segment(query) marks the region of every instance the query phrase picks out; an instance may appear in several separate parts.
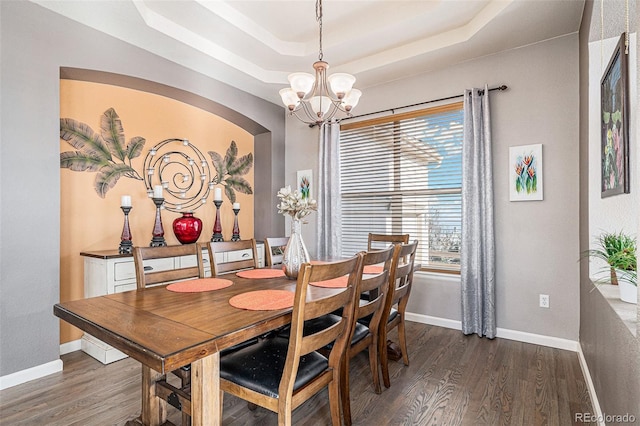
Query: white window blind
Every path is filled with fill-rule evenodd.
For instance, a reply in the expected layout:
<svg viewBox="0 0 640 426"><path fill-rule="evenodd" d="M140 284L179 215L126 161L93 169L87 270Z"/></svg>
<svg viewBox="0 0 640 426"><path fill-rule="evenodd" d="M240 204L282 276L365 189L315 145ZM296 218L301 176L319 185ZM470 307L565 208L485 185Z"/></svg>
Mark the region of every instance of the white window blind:
<svg viewBox="0 0 640 426"><path fill-rule="evenodd" d="M416 262L421 264L422 269L458 273L460 266L462 143L463 135L463 107L461 102L440 107L342 126L340 138L340 164L342 213L342 254L346 257L366 248L368 233L393 234L410 234L410 240L419 240Z"/></svg>

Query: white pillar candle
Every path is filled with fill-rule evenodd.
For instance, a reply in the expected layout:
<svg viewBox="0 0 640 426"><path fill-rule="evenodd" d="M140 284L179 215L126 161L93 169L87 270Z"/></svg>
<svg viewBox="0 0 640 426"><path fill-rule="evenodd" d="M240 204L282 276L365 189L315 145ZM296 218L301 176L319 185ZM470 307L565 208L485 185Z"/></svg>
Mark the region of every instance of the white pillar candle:
<svg viewBox="0 0 640 426"><path fill-rule="evenodd" d="M155 185L154 187L153 194L153 198L163 198L163 186L161 185Z"/></svg>
<svg viewBox="0 0 640 426"><path fill-rule="evenodd" d="M236 202L237 203L233 203L233 209L235 209L239 210L240 208L240 203Z"/></svg>
<svg viewBox="0 0 640 426"><path fill-rule="evenodd" d="M214 193L214 199L215 201L219 201L222 200L222 192L221 188L215 188Z"/></svg>
<svg viewBox="0 0 640 426"><path fill-rule="evenodd" d="M131 207L131 196L127 195L123 195L122 197L121 195L121 207Z"/></svg>

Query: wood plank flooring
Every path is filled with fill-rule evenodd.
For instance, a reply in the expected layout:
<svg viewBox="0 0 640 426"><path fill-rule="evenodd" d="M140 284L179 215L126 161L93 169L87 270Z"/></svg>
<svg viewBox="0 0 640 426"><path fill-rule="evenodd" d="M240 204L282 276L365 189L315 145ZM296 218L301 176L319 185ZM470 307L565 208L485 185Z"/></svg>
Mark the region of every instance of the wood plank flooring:
<svg viewBox="0 0 640 426"><path fill-rule="evenodd" d="M410 322L408 326L410 367L405 367L401 361L390 363L391 387L378 396L373 391L366 352L360 354L351 361L352 413L355 425L574 425L574 414L593 411L576 353L503 339L491 340L462 335L459 331ZM64 426L123 425L140 414L140 364L129 358L106 366L79 351L62 356L65 371L41 379L0 391L0 425L55 425ZM277 416L261 408L251 412L244 401L225 394L223 425L277 425ZM330 421L327 392L324 390L294 412L294 423L302 425L329 425ZM180 425L180 414L169 406L169 421Z"/></svg>

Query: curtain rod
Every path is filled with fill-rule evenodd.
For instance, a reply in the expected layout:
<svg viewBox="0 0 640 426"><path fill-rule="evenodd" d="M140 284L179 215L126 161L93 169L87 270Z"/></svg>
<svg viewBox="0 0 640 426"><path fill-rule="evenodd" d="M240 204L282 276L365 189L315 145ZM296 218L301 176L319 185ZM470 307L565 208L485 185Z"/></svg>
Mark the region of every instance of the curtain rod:
<svg viewBox="0 0 640 426"><path fill-rule="evenodd" d="M432 103L453 99L459 98L464 96L464 94L457 95L426 101L409 105L402 106L378 111L348 117L338 120L339 122L350 119L357 118L387 112L395 113L396 110L401 109ZM498 87L490 88L489 91L503 91L508 89L508 86L502 85ZM478 94L481 95L484 93L484 90L478 90ZM310 127L314 127L311 124Z"/></svg>

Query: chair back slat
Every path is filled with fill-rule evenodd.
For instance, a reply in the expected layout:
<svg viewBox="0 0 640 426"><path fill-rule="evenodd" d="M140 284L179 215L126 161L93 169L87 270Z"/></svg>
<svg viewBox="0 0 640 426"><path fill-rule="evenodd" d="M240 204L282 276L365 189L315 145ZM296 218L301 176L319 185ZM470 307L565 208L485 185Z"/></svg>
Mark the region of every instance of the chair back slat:
<svg viewBox="0 0 640 426"><path fill-rule="evenodd" d="M156 247L134 247L133 253L137 287L139 289L144 289L146 286L175 281L204 277L204 267L201 250L199 246L195 244L186 244L188 245ZM150 260L165 259L173 259L178 257L194 255L197 261L197 266L192 266L156 271L150 266L144 263Z"/></svg>
<svg viewBox="0 0 640 426"><path fill-rule="evenodd" d="M345 328L346 324L342 323L336 323L328 328L324 329L309 336L302 341L300 345L300 355L303 356L319 348L323 348L329 344L335 341Z"/></svg>
<svg viewBox="0 0 640 426"><path fill-rule="evenodd" d="M235 272L248 269L254 269L257 267L255 259L247 259L249 260L232 261L224 263L217 264L216 268L216 272L215 276L221 275L226 273Z"/></svg>
<svg viewBox="0 0 640 426"><path fill-rule="evenodd" d="M342 296L337 296L330 299L323 300L320 302L317 301L307 302L306 308L304 314L304 320L310 320L327 314L327 312L331 313L341 308L345 304L345 300L343 300Z"/></svg>
<svg viewBox="0 0 640 426"><path fill-rule="evenodd" d="M369 251L373 250L377 248L385 247L391 244L399 243L406 244L409 242L410 234L384 234L368 233L368 243L367 250Z"/></svg>
<svg viewBox="0 0 640 426"><path fill-rule="evenodd" d="M146 279L146 286L157 284L188 279L201 277L199 267L191 267L164 271L153 273L148 273Z"/></svg>

